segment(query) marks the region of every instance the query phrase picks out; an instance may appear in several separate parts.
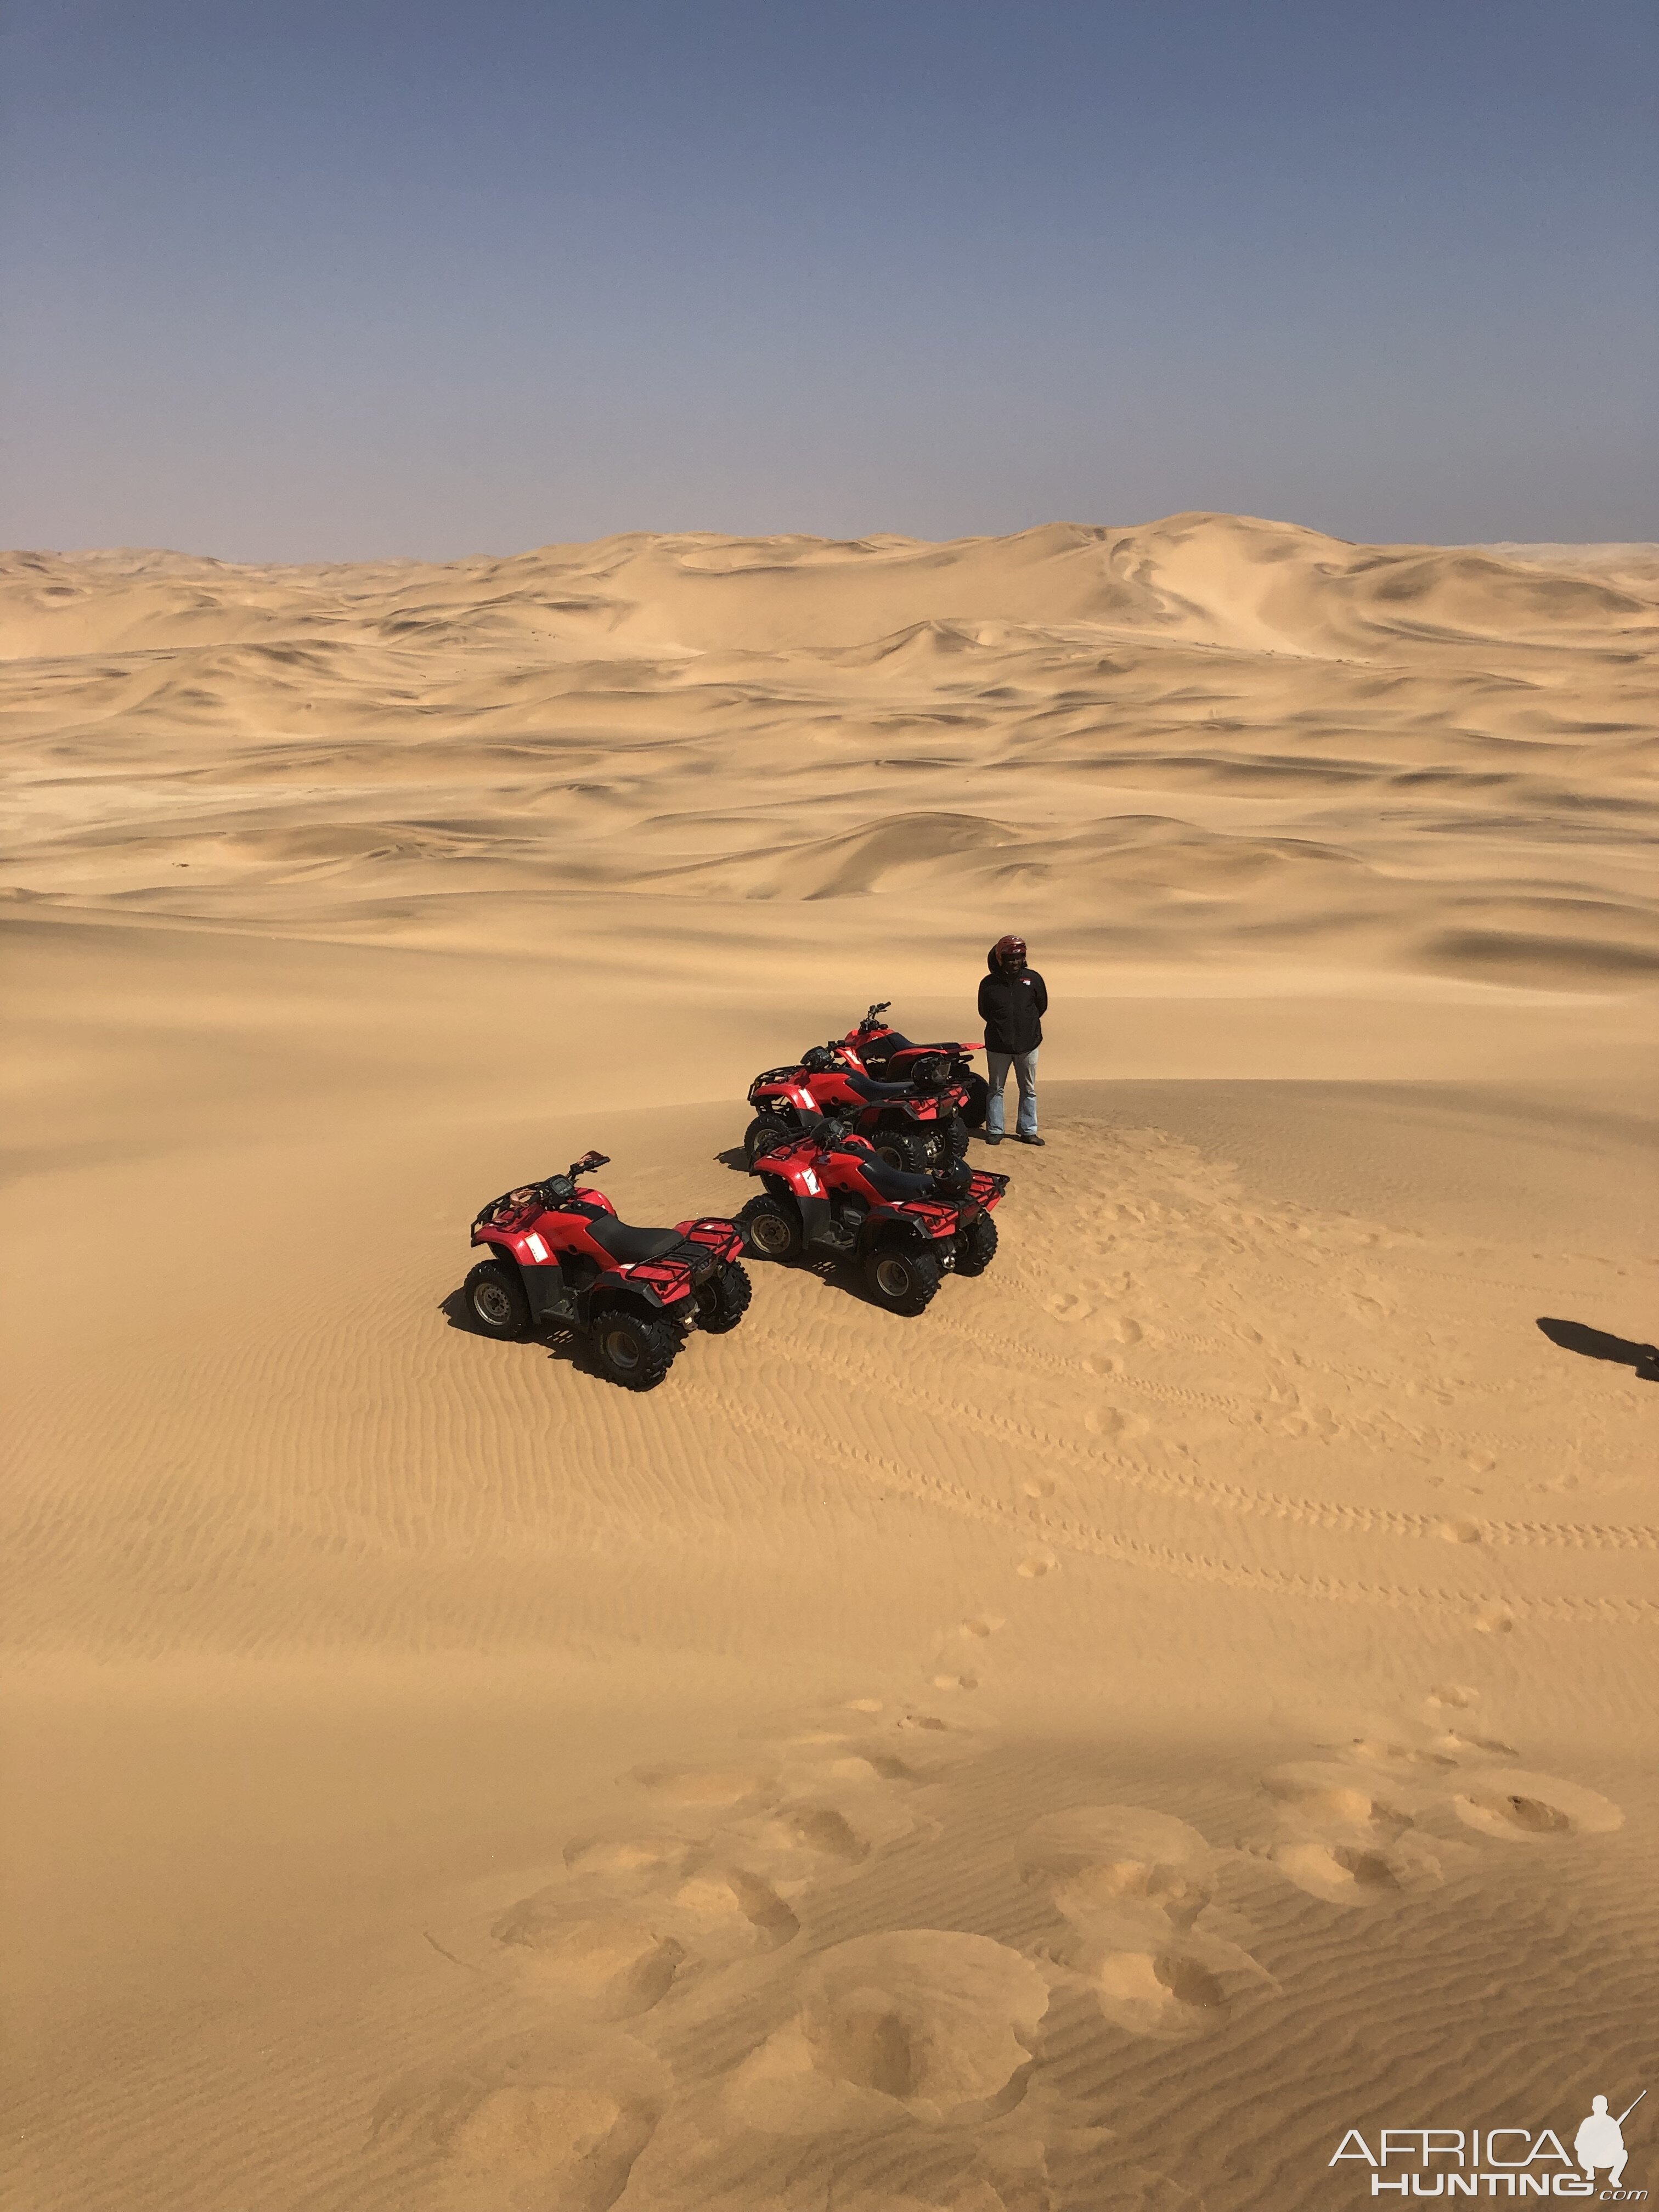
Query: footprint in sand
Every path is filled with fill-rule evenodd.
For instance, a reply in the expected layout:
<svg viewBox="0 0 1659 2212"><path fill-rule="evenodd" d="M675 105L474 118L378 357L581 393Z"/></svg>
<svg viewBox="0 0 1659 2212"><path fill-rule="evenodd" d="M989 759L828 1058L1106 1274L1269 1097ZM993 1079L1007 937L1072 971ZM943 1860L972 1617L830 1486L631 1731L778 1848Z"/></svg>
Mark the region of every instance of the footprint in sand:
<svg viewBox="0 0 1659 2212"><path fill-rule="evenodd" d="M403 2162L422 2152L453 2171L470 2203L519 2203L527 2189L544 2212L606 2212L623 2193L635 2164L652 2138L667 2101L666 2074L652 2055L624 2036L596 2044L555 2032L499 2044L462 2069L412 2075L387 2092L374 2112L370 2139L399 2153Z"/></svg>
<svg viewBox="0 0 1659 2212"><path fill-rule="evenodd" d="M1152 2038L1186 2037L1212 2030L1228 2019L1238 2004L1273 1992L1273 1978L1239 1946L1197 1926L1211 1906L1221 1856L1198 1832L1174 1818L1132 1806L1076 1808L1039 1821L1023 1836L1015 1856L1023 1881L1044 1892L1066 1925L1066 1935L1051 1947L1051 1954L1114 2023L1137 2035Z"/></svg>
<svg viewBox="0 0 1659 2212"><path fill-rule="evenodd" d="M804 1969L795 2008L737 2070L727 2095L744 2123L776 2135L817 2136L830 2130L884 2132L908 2118L930 2128L975 2125L1013 2108L1025 2093L1036 2035L1050 2002L1048 1980L1029 1960L986 1936L912 1929L857 1937L830 1948Z"/></svg>
<svg viewBox="0 0 1659 2212"><path fill-rule="evenodd" d="M1465 1824L1483 1834L1514 1841L1540 1842L1577 1834L1611 1832L1622 1826L1624 1814L1619 1807L1596 1792L1547 1775L1516 1768L1487 1770L1452 1800L1454 1809Z"/></svg>
<svg viewBox="0 0 1659 2212"><path fill-rule="evenodd" d="M1016 1848L1016 1863L1022 1881L1045 1892L1062 1915L1069 1918L1127 1910L1139 1923L1152 1912L1176 1929L1188 1929L1211 1901L1218 1855L1199 1832L1176 1819L1133 1806L1104 1805L1074 1808L1042 1819L1025 1832Z"/></svg>
<svg viewBox="0 0 1659 2212"><path fill-rule="evenodd" d="M672 1805L724 1808L760 1800L775 1783L775 1774L737 1767L701 1767L691 1765L663 1765L635 1769L630 1778Z"/></svg>
<svg viewBox="0 0 1659 2212"><path fill-rule="evenodd" d="M1075 1292L1056 1292L1043 1300L1043 1310L1057 1320L1071 1322L1086 1320L1094 1311L1093 1306Z"/></svg>
<svg viewBox="0 0 1659 2212"><path fill-rule="evenodd" d="M538 1978L555 1988L562 2000L589 2007L599 2017L615 2020L640 2014L657 2004L666 1993L688 1952L685 1945L655 1920L631 1917L578 1903L562 1885L523 1899L496 1921L491 1931L495 1942L532 1954Z"/></svg>
<svg viewBox="0 0 1659 2212"><path fill-rule="evenodd" d="M1304 1893L1334 1904L1393 1903L1405 1893L1438 1887L1443 1878L1440 1860L1407 1838L1376 1845L1310 1838L1279 1842L1271 1851L1272 1863Z"/></svg>
<svg viewBox="0 0 1659 2212"><path fill-rule="evenodd" d="M1045 1475L1026 1477L1022 1485L1024 1493L1028 1498L1036 1499L1045 1498L1053 1496L1057 1486L1054 1479Z"/></svg>
<svg viewBox="0 0 1659 2212"><path fill-rule="evenodd" d="M1443 1770L1455 1766L1456 1760L1447 1749L1417 1747L1382 1737L1355 1737L1345 1749L1345 1756L1386 1767L1405 1770Z"/></svg>
<svg viewBox="0 0 1659 2212"><path fill-rule="evenodd" d="M1391 1839L1413 1825L1413 1813L1396 1800L1400 1793L1359 1765L1307 1760L1282 1766L1263 1778L1263 1787L1287 1814L1329 1827Z"/></svg>
<svg viewBox="0 0 1659 2212"><path fill-rule="evenodd" d="M1444 1541L1472 1546L1483 1540L1483 1531L1480 1523L1469 1517L1460 1517L1442 1522L1438 1525L1437 1533Z"/></svg>
<svg viewBox="0 0 1659 2212"><path fill-rule="evenodd" d="M1029 1580L1042 1579L1058 1570L1058 1559L1051 1553L1044 1552L1028 1556L1018 1563L1016 1571L1020 1577Z"/></svg>
<svg viewBox="0 0 1659 2212"><path fill-rule="evenodd" d="M959 1633L965 1638L976 1640L987 1638L997 1632L1005 1624L1000 1617L991 1615L983 1615L967 1618L960 1625Z"/></svg>
<svg viewBox="0 0 1659 2212"><path fill-rule="evenodd" d="M799 1931L798 1919L772 1880L765 1850L740 1832L720 1832L704 1839L679 1835L616 1836L578 1839L567 1848L565 1877L517 1901L497 1917L489 1929L493 1944L514 1961L524 1984L555 1994L562 2004L601 2019L630 2019L654 2008L683 1977L785 1945Z"/></svg>
<svg viewBox="0 0 1659 2212"><path fill-rule="evenodd" d="M1471 1755L1515 1759L1519 1756L1516 1747L1498 1739L1476 1736L1449 1729L1436 1741L1448 1757L1448 1764L1456 1764L1460 1757L1466 1758Z"/></svg>
<svg viewBox="0 0 1659 2212"><path fill-rule="evenodd" d="M1279 1832L1266 1852L1272 1863L1299 1888L1327 1902L1352 1905L1396 1903L1407 1894L1438 1887L1443 1879L1441 1859L1413 1830L1425 1785L1444 1770L1440 1759L1390 1742L1361 1739L1351 1761L1298 1761L1265 1776L1263 1787L1277 1808Z"/></svg>

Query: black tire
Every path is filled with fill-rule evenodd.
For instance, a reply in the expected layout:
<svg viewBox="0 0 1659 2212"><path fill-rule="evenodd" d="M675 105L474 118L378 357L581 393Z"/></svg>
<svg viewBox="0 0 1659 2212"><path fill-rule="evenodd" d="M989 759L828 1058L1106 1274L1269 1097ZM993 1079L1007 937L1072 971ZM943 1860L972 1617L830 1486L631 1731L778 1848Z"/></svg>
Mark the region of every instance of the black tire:
<svg viewBox="0 0 1659 2212"><path fill-rule="evenodd" d="M591 1340L597 1363L604 1375L621 1386L637 1391L649 1390L662 1380L681 1347L681 1334L668 1322L628 1305L615 1305L601 1310L592 1323Z"/></svg>
<svg viewBox="0 0 1659 2212"><path fill-rule="evenodd" d="M799 1133L776 1115L763 1115L750 1123L744 1133L743 1148L751 1167L757 1158L778 1146L797 1140Z"/></svg>
<svg viewBox="0 0 1659 2212"><path fill-rule="evenodd" d="M699 1296L699 1324L706 1334L724 1334L738 1327L750 1304L753 1290L747 1273L740 1262L728 1262Z"/></svg>
<svg viewBox="0 0 1659 2212"><path fill-rule="evenodd" d="M957 1162L965 1158L969 1146L969 1126L963 1114L953 1110L940 1125L939 1149L942 1164Z"/></svg>
<svg viewBox="0 0 1659 2212"><path fill-rule="evenodd" d="M803 1230L799 1208L793 1196L780 1197L769 1194L750 1200L737 1215L737 1224L744 1235L746 1249L753 1255L770 1261L787 1261L799 1258L803 1249Z"/></svg>
<svg viewBox="0 0 1659 2212"><path fill-rule="evenodd" d="M528 1304L516 1266L497 1260L489 1260L472 1267L462 1289L470 1324L484 1334L505 1340L520 1337L528 1332L531 1318Z"/></svg>
<svg viewBox="0 0 1659 2212"><path fill-rule="evenodd" d="M874 1301L890 1311L913 1316L923 1311L938 1290L943 1275L939 1259L922 1245L906 1242L880 1244L866 1255L862 1267L866 1287Z"/></svg>
<svg viewBox="0 0 1659 2212"><path fill-rule="evenodd" d="M957 1261L957 1273L972 1277L983 1273L994 1257L998 1248L998 1232L995 1222L988 1214L981 1212L963 1236Z"/></svg>
<svg viewBox="0 0 1659 2212"><path fill-rule="evenodd" d="M896 1168L915 1173L925 1173L931 1164L929 1137L918 1125L908 1124L879 1128L870 1133L869 1141L878 1158Z"/></svg>
<svg viewBox="0 0 1659 2212"><path fill-rule="evenodd" d="M967 1129L979 1129L984 1126L988 1097L988 1085L984 1078L969 1070L961 1079L969 1091L969 1098L963 1110L963 1118Z"/></svg>

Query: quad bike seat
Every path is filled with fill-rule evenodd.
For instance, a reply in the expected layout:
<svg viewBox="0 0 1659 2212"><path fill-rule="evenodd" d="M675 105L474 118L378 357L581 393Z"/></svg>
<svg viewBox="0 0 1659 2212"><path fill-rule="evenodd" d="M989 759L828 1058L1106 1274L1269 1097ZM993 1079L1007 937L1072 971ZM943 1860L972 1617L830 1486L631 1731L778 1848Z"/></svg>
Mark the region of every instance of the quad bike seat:
<svg viewBox="0 0 1659 2212"><path fill-rule="evenodd" d="M891 1202L933 1199L936 1194L933 1176L898 1169L878 1158L859 1156L858 1166L866 1181L884 1198Z"/></svg>
<svg viewBox="0 0 1659 2212"><path fill-rule="evenodd" d="M867 1077L847 1072L845 1080L855 1095L870 1102L909 1095L915 1088L912 1085L902 1082L881 1082Z"/></svg>
<svg viewBox="0 0 1659 2212"><path fill-rule="evenodd" d="M593 1241L615 1259L627 1265L659 1259L678 1248L684 1241L677 1229L650 1229L629 1225L603 1212L587 1222L587 1230Z"/></svg>

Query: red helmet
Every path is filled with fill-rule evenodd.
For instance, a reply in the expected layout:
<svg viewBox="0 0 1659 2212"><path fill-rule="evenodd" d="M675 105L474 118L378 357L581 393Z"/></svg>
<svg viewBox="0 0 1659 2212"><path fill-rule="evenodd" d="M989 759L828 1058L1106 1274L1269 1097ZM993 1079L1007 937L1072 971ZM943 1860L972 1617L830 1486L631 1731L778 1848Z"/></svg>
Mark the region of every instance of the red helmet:
<svg viewBox="0 0 1659 2212"><path fill-rule="evenodd" d="M1028 949L1024 939L1016 935L1009 934L1000 939L993 948L993 955L999 966L1006 965L1014 961L1024 963Z"/></svg>

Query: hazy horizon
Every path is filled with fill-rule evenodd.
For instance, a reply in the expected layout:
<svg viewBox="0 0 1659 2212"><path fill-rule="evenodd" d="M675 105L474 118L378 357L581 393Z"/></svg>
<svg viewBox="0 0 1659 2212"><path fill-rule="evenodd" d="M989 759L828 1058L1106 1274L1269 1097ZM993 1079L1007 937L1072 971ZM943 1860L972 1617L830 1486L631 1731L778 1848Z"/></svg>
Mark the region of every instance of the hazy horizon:
<svg viewBox="0 0 1659 2212"><path fill-rule="evenodd" d="M1383 15L1295 0L1257 15L1206 0L1150 11L1126 6L802 10L732 0L690 12L643 0L603 13L495 0L459 18L426 0L256 14L167 0L138 16L105 0L14 9L0 53L9 88L0 211L7 446L0 541L25 547L166 547L237 562L446 559L646 531L835 537L1001 535L1066 515L1119 524L1194 510L1258 514L1364 543L1625 543L1659 538L1657 16L1623 0L1592 10L1519 0L1501 18L1406 0Z"/></svg>
<svg viewBox="0 0 1659 2212"><path fill-rule="evenodd" d="M1102 525L1073 517L1058 516L1007 532L963 533L957 538L929 538L902 532L869 532L860 541L810 531L732 532L702 531L692 526L672 531L653 531L647 525L635 530L598 533L594 538L550 539L526 545L480 545L431 556L396 554L276 559L240 558L185 545L136 544L70 546L10 544L0 548L0 552L76 560L156 556L230 567L306 568L362 564L459 565L472 561L510 560L561 548L575 549L630 537L709 537L756 542L811 539L830 546L887 539L941 547L984 538L1012 538L1047 528L1151 529L1180 516L1146 516L1129 523ZM1622 551L1659 552L1659 539L1504 540L1351 540L1331 535L1334 542L1364 544L1421 544L1433 549L1528 556ZM1310 528L1287 517L1240 517L1243 520L1266 521L1278 527Z"/></svg>

